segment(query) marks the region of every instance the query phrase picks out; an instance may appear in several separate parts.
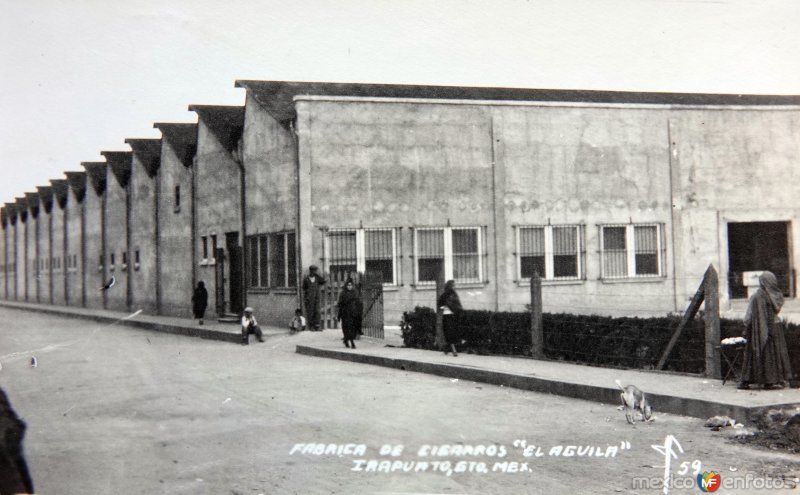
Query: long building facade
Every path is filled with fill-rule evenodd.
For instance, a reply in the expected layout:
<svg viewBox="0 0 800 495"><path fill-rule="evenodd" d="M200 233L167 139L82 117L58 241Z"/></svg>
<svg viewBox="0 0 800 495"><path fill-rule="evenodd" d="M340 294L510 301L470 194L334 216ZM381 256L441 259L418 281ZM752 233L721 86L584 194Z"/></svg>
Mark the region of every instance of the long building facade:
<svg viewBox="0 0 800 495"><path fill-rule="evenodd" d="M800 174L800 96L635 93L262 81L236 81L247 92L244 107L191 105L197 124L157 124L161 140L126 139L132 152L104 152L105 162L82 163L85 168L2 207L0 294L6 299L191 317L191 290L202 280L209 291L208 317L230 316L251 305L261 322L284 326L302 303L301 278L312 264L334 278L343 273L368 272L382 281L386 323L397 324L403 311L433 302L437 276L455 280L466 308L520 311L530 302L530 279L537 273L542 279L545 312L650 316L685 310L710 263L719 271L721 308L732 313L743 310L754 272L773 270L788 300L786 312L800 314L796 276L800 258L800 197L795 190ZM97 290L114 277L113 290Z"/></svg>

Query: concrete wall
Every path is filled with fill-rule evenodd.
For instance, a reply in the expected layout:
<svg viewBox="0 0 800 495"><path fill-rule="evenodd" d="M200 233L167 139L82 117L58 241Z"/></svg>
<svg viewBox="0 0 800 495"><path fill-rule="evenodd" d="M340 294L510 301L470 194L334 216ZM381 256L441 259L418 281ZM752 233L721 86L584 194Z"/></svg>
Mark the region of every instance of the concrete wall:
<svg viewBox="0 0 800 495"><path fill-rule="evenodd" d="M160 305L162 314L173 316L191 317L191 297L193 290L192 217L192 169L184 166L167 139L162 139L161 164L157 178L160 182L160 192L157 203L159 223L159 239L158 246L160 259L158 281L161 287L160 293L161 299ZM176 208L174 194L175 186L180 186L181 196L180 208Z"/></svg>
<svg viewBox="0 0 800 495"><path fill-rule="evenodd" d="M38 279L38 301L47 304L52 304L52 286L54 262L54 256L52 248L52 240L51 236L52 228L52 210L49 214L42 205L37 219L38 221L38 249L39 257L45 260L45 264L44 269L40 271ZM53 203L52 208L57 208Z"/></svg>
<svg viewBox="0 0 800 495"><path fill-rule="evenodd" d="M629 314L634 313L664 314L673 310L672 284L667 277L601 280L601 270L599 224L657 223L665 225L665 231L670 232L671 218L666 111L658 108L641 109L592 107L506 106L496 108L494 116L495 149L497 168L504 177L496 193L502 200L496 241L501 254L498 258L497 299L500 308L521 310L530 300L529 285L517 282L516 225L578 224L585 227L585 281L544 281L543 304L547 311L556 312ZM669 239L667 239L667 273L671 273Z"/></svg>
<svg viewBox="0 0 800 495"><path fill-rule="evenodd" d="M729 222L790 222L789 251L790 262L796 273L800 267L800 204L796 190L800 152L800 111L793 109L767 111L740 109L690 110L674 112L670 119L673 148L673 168L675 191L673 199L677 211L676 256L679 267L678 296L683 302L692 296L708 264L713 263L719 272L721 304L723 308L730 305L727 273L729 268L727 227Z"/></svg>
<svg viewBox="0 0 800 495"><path fill-rule="evenodd" d="M194 258L197 262L196 280L204 282L209 295L209 304L206 316L211 319L217 316L215 299L217 288L217 283L215 273L216 267L211 257L211 236L216 235L218 248L225 248L225 232L237 232L241 231L240 198L240 169L233 156L219 141L201 119L198 125L198 136L195 172L196 237ZM202 236L207 237L209 259L207 263L203 263ZM225 311L229 309L229 292L227 286L224 291ZM225 278L228 279L227 262Z"/></svg>
<svg viewBox="0 0 800 495"><path fill-rule="evenodd" d="M84 266L82 257L83 215L83 202L79 202L71 186L68 192L68 198L65 210L65 216L67 228L67 237L65 243L66 257L74 259L74 265L66 269L65 277L66 289L66 305L78 307L83 305L84 296L83 275ZM94 265L88 262L87 266L96 268L97 260ZM94 194L91 190L85 194Z"/></svg>
<svg viewBox="0 0 800 495"><path fill-rule="evenodd" d="M298 118L301 202L309 211L300 211L302 243L305 265L322 261L322 236L318 227L390 227L458 225L486 226L487 285L462 289L463 304L468 308L522 310L529 301L529 285L517 281L516 225L578 224L585 227L585 281L544 281L544 310L581 313L658 315L684 309L710 262L721 272L721 293L726 293L727 249L727 221L792 221L792 258L796 271L798 257L797 198L785 181L795 173L800 147L798 110L784 110L618 105L468 105L414 102L342 101L320 98L298 99ZM663 277L601 280L600 224L655 223L663 226L664 242ZM402 231L402 287L386 291L386 321L391 321L416 304L432 304L430 290L408 286L413 281L412 234L406 227Z"/></svg>
<svg viewBox="0 0 800 495"><path fill-rule="evenodd" d="M130 228L130 236L131 242L128 262L127 273L131 280L131 293L132 311L141 309L147 313L155 314L157 305L156 239L155 181L147 173L145 167L140 162L138 156L134 152L129 187L131 197ZM136 266L136 251L139 251L139 266Z"/></svg>
<svg viewBox="0 0 800 495"><path fill-rule="evenodd" d="M7 243L8 229L9 225L7 224L1 226L0 239L0 298L5 300L8 299L8 279L7 275L8 267L8 258Z"/></svg>
<svg viewBox="0 0 800 495"><path fill-rule="evenodd" d="M66 260L64 254L65 237L64 232L65 211L61 209L56 200L54 198L51 213L51 256L53 260L51 263L51 294L52 304L61 305L66 305L65 290Z"/></svg>
<svg viewBox="0 0 800 495"><path fill-rule="evenodd" d="M87 186L83 204L85 211L84 226L85 230L84 236L86 259L85 270L83 274L83 282L86 292L86 307L100 309L104 308L104 303L106 291L99 290L105 283L109 277L109 264L108 255L104 254L103 207L105 193L98 195L91 183L91 179L86 180L90 182ZM120 290L119 286L113 289Z"/></svg>
<svg viewBox="0 0 800 495"><path fill-rule="evenodd" d="M247 236L296 230L297 225L297 160L295 140L291 130L280 125L252 98L247 99L243 142L244 148L246 210ZM247 304L253 307L259 321L285 327L294 315L294 310L298 305L297 288L299 276L297 267L293 267L296 288L275 288L267 290L247 287ZM245 273L245 279L249 282L249 273Z"/></svg>
<svg viewBox="0 0 800 495"><path fill-rule="evenodd" d="M25 301L49 303L49 293L45 293L45 287L49 286L49 273L47 261L49 254L45 240L45 230L48 224L48 217L42 213L44 209L40 207L38 215L34 218L29 211L26 222L25 237ZM41 261L38 268L35 263L37 256Z"/></svg>
<svg viewBox="0 0 800 495"><path fill-rule="evenodd" d="M127 190L121 186L109 167L106 180L106 222L105 226L106 252L106 259L108 266L108 277L114 276L116 280L115 286L106 291L106 309L121 311L127 311L129 267L123 267L123 254L128 252L127 240L128 216L126 200ZM110 260L113 253L114 263L112 266Z"/></svg>
<svg viewBox="0 0 800 495"><path fill-rule="evenodd" d="M13 300L18 301L25 301L25 230L26 226L20 217L17 217L14 226L14 254L13 258L14 268Z"/></svg>
<svg viewBox="0 0 800 495"><path fill-rule="evenodd" d="M301 242L304 268L311 264L323 265L323 238L319 228L402 227L401 287L385 290L385 318L389 325L398 322L402 312L415 306L435 304L435 293L431 287L413 289L413 258L409 257L413 244L410 226L467 226L486 227L486 239L493 238L492 166L491 111L488 107L417 104L398 104L361 102L299 101L297 105L300 140L301 195L308 194L311 224L301 226L301 235L312 235L310 242ZM493 304L496 281L492 275L491 284L462 292L462 303L469 308L488 308ZM490 267L494 262L494 250L489 245L485 261Z"/></svg>

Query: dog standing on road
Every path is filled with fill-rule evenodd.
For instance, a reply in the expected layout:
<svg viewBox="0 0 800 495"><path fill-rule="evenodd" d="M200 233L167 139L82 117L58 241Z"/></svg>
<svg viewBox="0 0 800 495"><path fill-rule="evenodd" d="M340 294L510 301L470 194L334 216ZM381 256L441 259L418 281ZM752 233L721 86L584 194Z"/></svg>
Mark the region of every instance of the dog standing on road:
<svg viewBox="0 0 800 495"><path fill-rule="evenodd" d="M623 386L619 380L614 380L622 391L620 395L623 405L627 422L634 425L635 413L637 410L641 413L643 422L651 420L652 412L651 407L647 401L644 392L635 386L631 385Z"/></svg>

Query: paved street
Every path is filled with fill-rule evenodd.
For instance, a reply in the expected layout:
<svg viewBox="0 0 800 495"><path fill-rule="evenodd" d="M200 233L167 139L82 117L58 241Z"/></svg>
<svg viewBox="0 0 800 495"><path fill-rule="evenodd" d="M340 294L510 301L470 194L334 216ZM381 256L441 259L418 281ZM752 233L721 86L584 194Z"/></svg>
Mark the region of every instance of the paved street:
<svg viewBox="0 0 800 495"><path fill-rule="evenodd" d="M664 474L664 457L651 447L673 434L683 449L671 462L672 474L698 467L719 472L723 480L797 473L799 457L741 446L703 428L701 420L661 414L651 423L629 426L615 405L606 405L433 376L295 354L296 345L322 336L309 333L270 336L265 343L245 346L0 308L0 381L17 413L28 423L25 452L38 494L168 494L443 493L451 494L558 493L662 493L661 487L635 488L633 477L660 479ZM701 493L694 485L682 490L674 487L668 493ZM753 488L727 489L719 493L753 493ZM325 331L322 337L336 340L339 332Z"/></svg>

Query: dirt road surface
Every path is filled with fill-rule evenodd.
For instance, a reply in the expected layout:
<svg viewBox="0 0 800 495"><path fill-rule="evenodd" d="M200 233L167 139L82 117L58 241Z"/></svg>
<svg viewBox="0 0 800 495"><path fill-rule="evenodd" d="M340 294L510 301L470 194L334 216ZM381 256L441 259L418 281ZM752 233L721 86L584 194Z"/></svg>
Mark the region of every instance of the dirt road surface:
<svg viewBox="0 0 800 495"><path fill-rule="evenodd" d="M791 493L781 475L798 472L799 457L740 445L704 428L702 420L656 413L655 422L630 426L615 406L296 354L295 345L318 339L337 340L337 331L274 336L262 344L242 346L0 308L0 385L28 426L24 449L38 494L456 494L663 493L665 455L653 448L674 437L669 472L676 478L668 493L699 493L694 472L714 471L720 474L724 493L755 493L754 486L783 486L763 493Z"/></svg>

